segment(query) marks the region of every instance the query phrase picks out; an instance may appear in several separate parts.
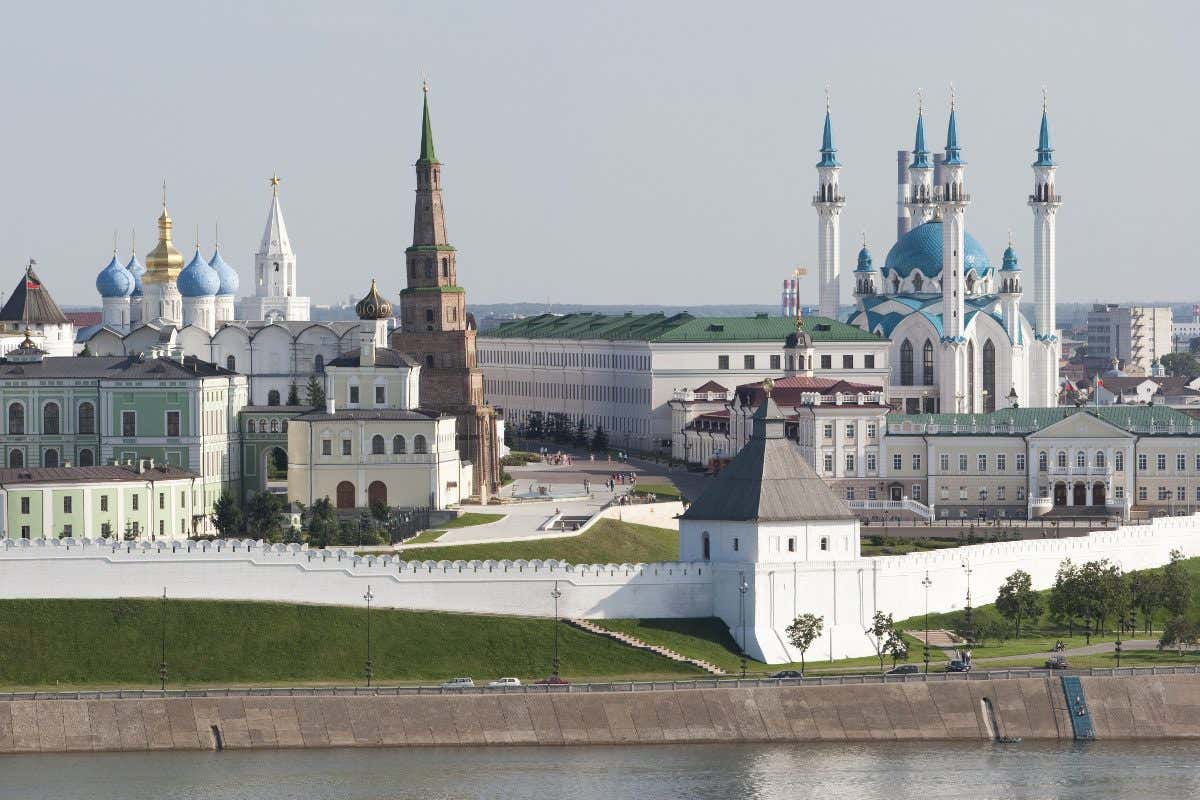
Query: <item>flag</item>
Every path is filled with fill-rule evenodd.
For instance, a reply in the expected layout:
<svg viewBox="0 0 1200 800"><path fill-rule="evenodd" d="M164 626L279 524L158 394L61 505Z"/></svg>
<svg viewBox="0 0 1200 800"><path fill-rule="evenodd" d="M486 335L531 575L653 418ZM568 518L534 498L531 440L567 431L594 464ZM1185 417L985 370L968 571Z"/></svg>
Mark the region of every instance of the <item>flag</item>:
<svg viewBox="0 0 1200 800"><path fill-rule="evenodd" d="M25 285L27 289L36 289L40 288L40 284L36 280L32 279L27 279Z"/></svg>

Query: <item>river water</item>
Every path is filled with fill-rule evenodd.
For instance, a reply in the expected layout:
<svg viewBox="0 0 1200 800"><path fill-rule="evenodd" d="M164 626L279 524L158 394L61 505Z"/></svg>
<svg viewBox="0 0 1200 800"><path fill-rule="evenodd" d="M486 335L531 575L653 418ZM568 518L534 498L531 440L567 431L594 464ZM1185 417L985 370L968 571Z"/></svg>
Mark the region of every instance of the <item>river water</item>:
<svg viewBox="0 0 1200 800"><path fill-rule="evenodd" d="M776 800L818 797L822 800L1002 798L1143 798L1156 800L1200 797L1200 741L995 744L979 743L895 743L847 744L375 749L0 756L0 800L71 800L396 800L412 798L423 800L531 800L550 797L571 800L660 800L760 798Z"/></svg>

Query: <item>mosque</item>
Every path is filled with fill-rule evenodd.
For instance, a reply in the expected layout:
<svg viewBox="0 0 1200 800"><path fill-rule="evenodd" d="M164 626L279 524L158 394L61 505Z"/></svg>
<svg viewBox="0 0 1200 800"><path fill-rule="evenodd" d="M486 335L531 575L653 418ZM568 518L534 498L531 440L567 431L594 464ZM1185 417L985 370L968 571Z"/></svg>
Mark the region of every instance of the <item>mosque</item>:
<svg viewBox="0 0 1200 800"><path fill-rule="evenodd" d="M932 156L926 145L924 111L919 107L913 150L898 152L897 238L879 269L864 242L853 273L856 308L845 321L889 340L889 396L906 413L984 413L1009 406L1046 407L1056 406L1060 347L1055 315L1055 215L1062 201L1055 188L1055 166L1045 101L1033 170L1033 189L1027 200L1033 215L1032 321L1021 312L1025 278L1010 240L997 271L980 242L967 232L965 221L972 197L965 187L965 162L959 140L955 102L952 95L944 152ZM820 315L836 317L841 293L840 218L846 199L839 190L840 169L830 113L827 107L813 207L818 214Z"/></svg>

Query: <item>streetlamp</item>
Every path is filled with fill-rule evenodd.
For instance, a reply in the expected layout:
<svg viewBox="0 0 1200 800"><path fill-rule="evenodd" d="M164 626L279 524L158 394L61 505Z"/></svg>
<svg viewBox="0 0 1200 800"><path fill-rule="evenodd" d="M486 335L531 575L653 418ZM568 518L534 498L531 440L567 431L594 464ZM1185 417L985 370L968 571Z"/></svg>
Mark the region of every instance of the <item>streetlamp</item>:
<svg viewBox="0 0 1200 800"><path fill-rule="evenodd" d="M366 619L367 637L366 641L367 651L367 655L365 665L365 674L367 687L371 687L373 676L372 645L371 630L371 602L374 598L370 585L368 585L367 590L363 597L366 603Z"/></svg>
<svg viewBox="0 0 1200 800"><path fill-rule="evenodd" d="M745 598L749 588L744 572L739 572L740 613L741 640L740 644L741 652L741 669L742 677L745 678L746 674L747 663L745 647L745 636L746 632L745 623Z"/></svg>
<svg viewBox="0 0 1200 800"><path fill-rule="evenodd" d="M555 624L554 629L555 633L554 642L553 669L553 674L556 678L559 674L560 665L559 648L559 600L563 594L558 587L558 581L555 580L551 593L554 603L554 618Z"/></svg>
<svg viewBox="0 0 1200 800"><path fill-rule="evenodd" d="M925 590L925 632L923 652L924 668L925 675L928 675L930 658L928 639L929 635L929 590L932 584L928 571L926 571L925 576L921 583Z"/></svg>
<svg viewBox="0 0 1200 800"><path fill-rule="evenodd" d="M973 615L970 582L970 578L972 570L968 559L961 565L965 572L966 578L966 604L964 610L964 624L966 637L969 644L973 639Z"/></svg>
<svg viewBox="0 0 1200 800"><path fill-rule="evenodd" d="M166 661L166 632L167 610L167 590L164 586L161 604L160 627L161 652L159 668L160 687L164 692L168 674L168 669Z"/></svg>

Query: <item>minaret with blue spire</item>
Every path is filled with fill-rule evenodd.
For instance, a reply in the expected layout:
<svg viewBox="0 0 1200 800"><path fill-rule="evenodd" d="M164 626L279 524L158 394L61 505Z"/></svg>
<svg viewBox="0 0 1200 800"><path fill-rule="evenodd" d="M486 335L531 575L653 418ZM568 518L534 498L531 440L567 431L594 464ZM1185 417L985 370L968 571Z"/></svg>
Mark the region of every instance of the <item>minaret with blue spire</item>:
<svg viewBox="0 0 1200 800"><path fill-rule="evenodd" d="M826 110L820 154L821 158L816 165L818 176L818 186L812 202L818 217L818 269L819 315L834 320L838 320L841 295L840 270L840 214L846 199L841 195L839 187L840 165L833 137L828 88L826 94Z"/></svg>
<svg viewBox="0 0 1200 800"><path fill-rule="evenodd" d="M868 248L865 234L864 232L862 247L858 255L856 268L854 272L855 282L855 298L858 303L860 310L864 310L863 299L877 294L879 273L873 266L873 261Z"/></svg>
<svg viewBox="0 0 1200 800"><path fill-rule="evenodd" d="M1055 189L1055 174L1057 167L1053 157L1048 116L1048 103L1043 89L1043 104L1036 159L1032 164L1034 179L1033 191L1027 201L1033 213L1033 279L1032 298L1034 306L1033 328L1038 341L1046 351L1034 353L1033 369L1045 374L1046 380L1032 380L1032 387L1047 384L1057 385L1057 375L1059 346L1056 313L1056 217L1061 200ZM1030 397L1031 404L1054 405L1055 397Z"/></svg>
<svg viewBox="0 0 1200 800"><path fill-rule="evenodd" d="M932 219L936 209L934 202L933 179L934 170L926 144L923 114L923 95L918 90L918 114L911 162L908 166L909 185L905 205L909 217L908 228L912 229Z"/></svg>
<svg viewBox="0 0 1200 800"><path fill-rule="evenodd" d="M965 164L962 160L957 130L955 90L951 86L950 111L943 165L944 184L938 187L936 197L942 216L942 311L943 341L946 351L944 358L942 375L952 380L941 380L941 408L963 413L978 413L989 410L994 397L984 399L975 379L982 364L982 352L975 352L972 365L971 347L966 340L965 302L967 291L965 280L965 211L971 200L962 183Z"/></svg>
<svg viewBox="0 0 1200 800"><path fill-rule="evenodd" d="M1012 235L1010 229L1008 245L1003 254L1002 267L999 273L999 291L1002 315L1010 341L1015 345L1020 343L1020 302L1022 294L1022 272L1013 246Z"/></svg>

